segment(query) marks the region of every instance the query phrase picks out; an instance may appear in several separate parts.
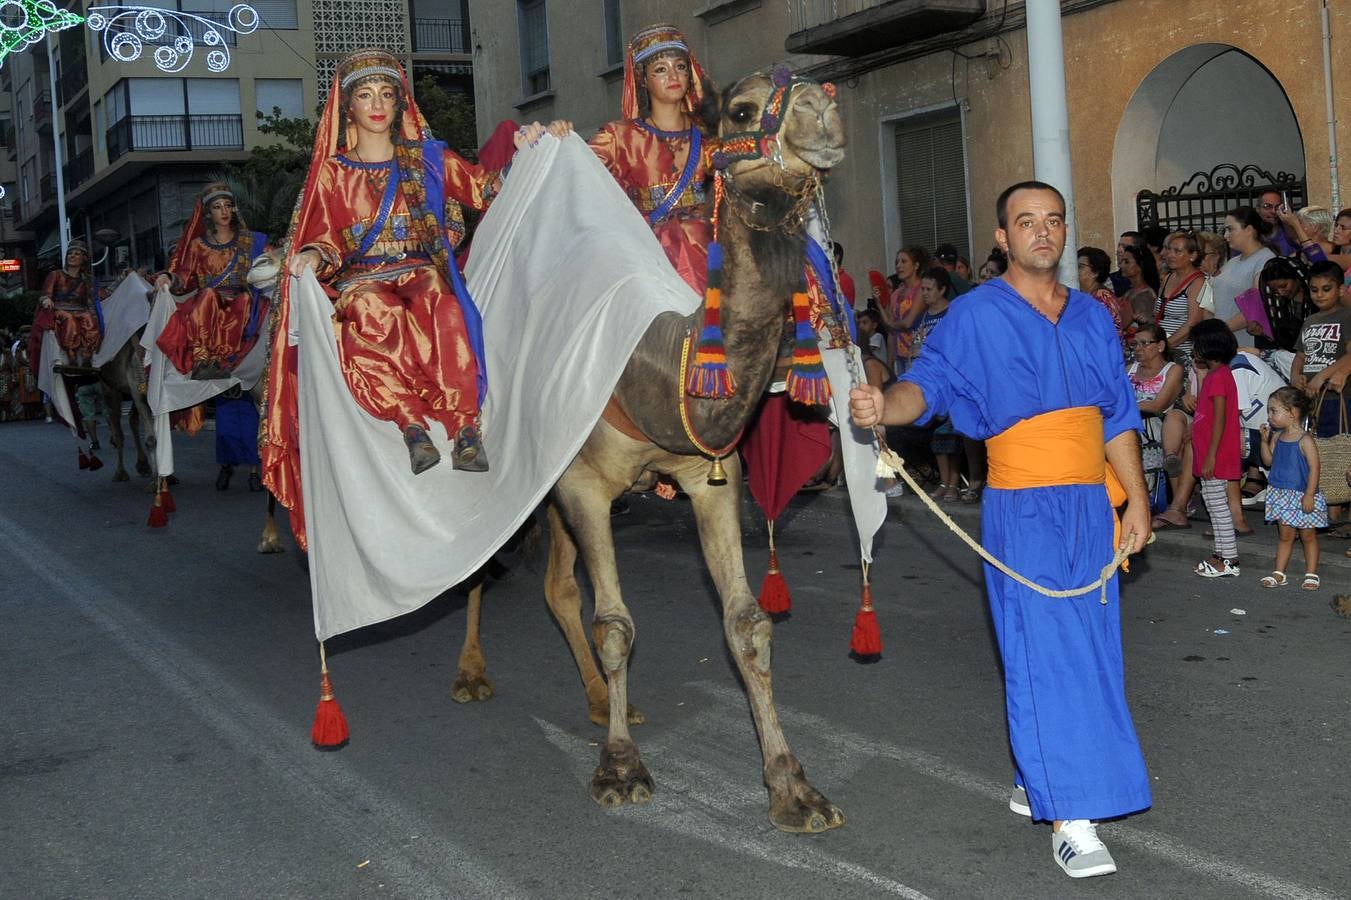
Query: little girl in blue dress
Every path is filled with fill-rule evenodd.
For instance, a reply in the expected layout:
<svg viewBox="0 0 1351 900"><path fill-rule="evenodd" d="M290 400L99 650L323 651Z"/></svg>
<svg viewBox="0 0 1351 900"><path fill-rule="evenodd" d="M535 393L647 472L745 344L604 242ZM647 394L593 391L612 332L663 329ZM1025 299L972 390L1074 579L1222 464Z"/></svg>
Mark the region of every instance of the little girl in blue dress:
<svg viewBox="0 0 1351 900"><path fill-rule="evenodd" d="M1262 440L1261 453L1263 464L1270 468L1265 511L1265 521L1278 523L1279 538L1274 571L1260 580L1263 587L1274 588L1285 586L1288 580L1284 571L1291 557L1296 534L1300 537L1306 561L1306 572L1301 585L1304 590L1315 591L1320 587L1317 529L1328 525L1328 512L1325 498L1318 488L1320 467L1318 451L1313 438L1303 426L1312 409L1311 399L1295 387L1283 387L1272 393L1268 402L1268 424L1261 427Z"/></svg>

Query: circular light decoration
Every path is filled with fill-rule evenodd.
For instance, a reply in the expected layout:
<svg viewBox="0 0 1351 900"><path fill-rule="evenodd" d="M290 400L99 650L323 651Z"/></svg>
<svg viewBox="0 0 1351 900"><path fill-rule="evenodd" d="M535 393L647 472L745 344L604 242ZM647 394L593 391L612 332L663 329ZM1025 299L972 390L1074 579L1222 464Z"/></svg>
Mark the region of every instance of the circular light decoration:
<svg viewBox="0 0 1351 900"><path fill-rule="evenodd" d="M140 58L147 43L159 44L151 55L156 67L167 74L180 72L191 62L197 41L193 39L194 30L200 33L199 42L210 49L206 54L206 68L215 73L226 71L230 62L230 53L223 33L248 34L256 30L260 21L257 11L246 4L237 4L231 8L223 23L190 13L149 7L127 6L99 6L90 8L87 23L92 30L102 33L104 47L108 54L119 61L130 62ZM3 0L0 4L0 25L4 19L5 6L21 0ZM172 32L172 41L162 43Z"/></svg>
<svg viewBox="0 0 1351 900"><path fill-rule="evenodd" d="M58 9L52 0L3 0L0 4L0 63L12 52L19 51L42 40L46 33L62 30L82 24L86 20L77 14Z"/></svg>

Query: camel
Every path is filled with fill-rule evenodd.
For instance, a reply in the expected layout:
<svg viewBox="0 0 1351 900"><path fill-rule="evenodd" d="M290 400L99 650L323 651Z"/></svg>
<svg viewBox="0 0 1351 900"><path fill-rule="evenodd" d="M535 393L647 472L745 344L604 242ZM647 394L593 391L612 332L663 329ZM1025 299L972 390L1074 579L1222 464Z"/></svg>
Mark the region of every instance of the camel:
<svg viewBox="0 0 1351 900"><path fill-rule="evenodd" d="M140 475L149 476L154 474L146 452L155 448L153 429L142 439L141 423L153 423L153 416L147 404L144 390L145 372L143 356L139 344L141 332L137 331L124 345L115 356L99 369L110 433L110 441L117 451L117 463L113 478L116 483L130 480L124 465L125 436L122 427L122 404L125 396L132 400L132 408L128 417L128 425L136 455L136 470Z"/></svg>
<svg viewBox="0 0 1351 900"><path fill-rule="evenodd" d="M742 472L735 452L725 458L726 481L710 484L710 460L700 448L731 448L753 414L775 370L779 340L792 295L803 274L805 237L801 217L822 173L843 160L844 131L833 95L815 84L793 80L779 133L757 143L764 156L730 162L725 171L726 198L720 211L720 240L724 255L722 321L728 362L738 389L729 399L687 399L688 426L682 420L682 358L686 341L699 333L703 311L684 317L667 313L652 322L620 377L609 409L550 494L548 517L551 537L545 588L547 603L566 635L587 694L591 718L609 728L589 793L605 809L650 801L653 785L628 728L643 719L627 703L627 662L635 634L634 621L620 594L609 510L611 500L635 486L648 485L659 475L673 476L691 500L704 557L722 602L725 637L745 684L760 739L772 824L786 832L819 832L843 825L844 814L808 782L802 767L790 750L776 713L771 688L771 619L758 605L744 575L739 514ZM743 79L722 96L718 112L720 136L755 131L781 77L759 73ZM452 697L460 701L491 697L477 638L481 584L471 586L467 636ZM605 678L597 668L581 619L581 593L574 568L580 554L596 594L592 634Z"/></svg>

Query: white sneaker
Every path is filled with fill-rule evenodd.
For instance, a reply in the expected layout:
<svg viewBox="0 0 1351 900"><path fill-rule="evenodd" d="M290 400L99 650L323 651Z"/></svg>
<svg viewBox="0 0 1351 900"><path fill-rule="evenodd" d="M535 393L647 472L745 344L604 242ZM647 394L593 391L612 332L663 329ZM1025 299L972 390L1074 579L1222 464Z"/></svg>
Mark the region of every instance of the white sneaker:
<svg viewBox="0 0 1351 900"><path fill-rule="evenodd" d="M1250 497L1243 498L1241 502L1242 506L1246 508L1253 508L1265 506L1265 501L1268 489L1264 488Z"/></svg>
<svg viewBox="0 0 1351 900"><path fill-rule="evenodd" d="M1008 804L1010 810L1022 816L1031 817L1031 812L1030 803L1025 788L1015 784L1009 799Z"/></svg>
<svg viewBox="0 0 1351 900"><path fill-rule="evenodd" d="M1115 873L1117 869L1108 849L1097 836L1095 824L1088 820L1069 820L1063 822L1060 830L1052 833L1053 854L1058 865L1072 878L1082 878Z"/></svg>
<svg viewBox="0 0 1351 900"><path fill-rule="evenodd" d="M885 490L885 497L892 499L899 498L904 496L904 483L899 481Z"/></svg>

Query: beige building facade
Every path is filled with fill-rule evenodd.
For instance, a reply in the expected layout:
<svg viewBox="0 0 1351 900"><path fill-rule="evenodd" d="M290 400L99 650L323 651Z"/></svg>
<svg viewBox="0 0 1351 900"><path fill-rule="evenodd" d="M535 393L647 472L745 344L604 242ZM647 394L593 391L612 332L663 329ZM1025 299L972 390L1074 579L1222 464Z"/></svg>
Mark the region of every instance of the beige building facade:
<svg viewBox="0 0 1351 900"><path fill-rule="evenodd" d="M832 174L827 191L835 237L847 247L846 266L857 274L868 268L890 269L890 259L902 244L953 242L979 264L992 245L995 197L1007 184L1034 176L1025 7L1020 0L659 0L470 0L479 136L484 137L500 119L571 119L584 136L619 113L623 42L636 30L655 21L672 21L685 32L701 62L720 84L781 62L838 86L850 142L849 158ZM1268 0L1204 0L1184 5L1156 0L1061 0L1075 220L1080 244L1114 250L1118 232L1136 227L1139 191L1221 195L1229 174L1241 185L1280 179L1292 186L1292 202L1351 205L1344 164L1334 192L1335 160L1327 113L1329 82L1336 109L1351 100L1351 2L1326 0L1330 54L1324 66L1324 0L1293 0L1278 11ZM1171 212L1178 222L1210 223L1235 196L1233 191ZM1335 123L1336 147L1351 148L1351 115Z"/></svg>

